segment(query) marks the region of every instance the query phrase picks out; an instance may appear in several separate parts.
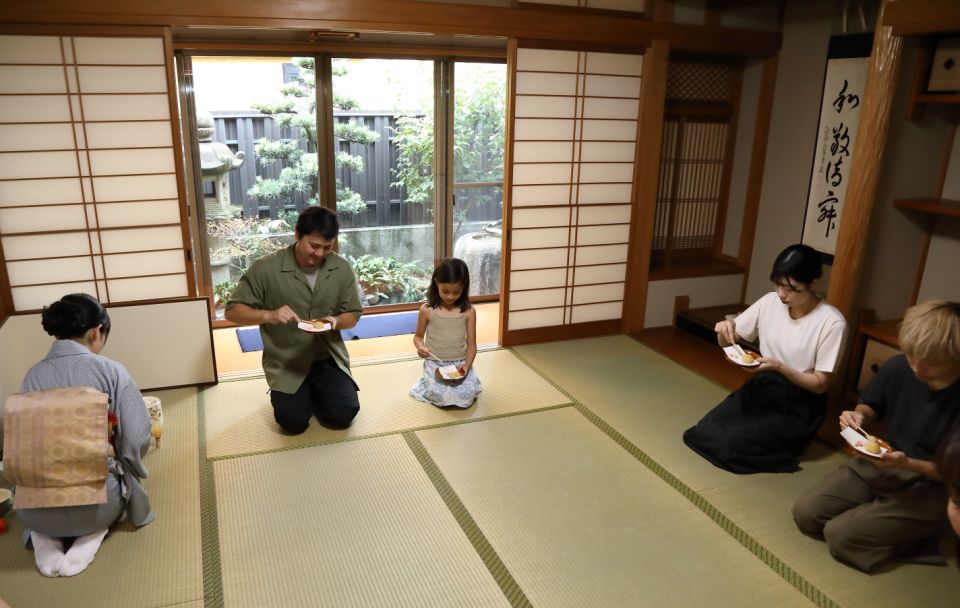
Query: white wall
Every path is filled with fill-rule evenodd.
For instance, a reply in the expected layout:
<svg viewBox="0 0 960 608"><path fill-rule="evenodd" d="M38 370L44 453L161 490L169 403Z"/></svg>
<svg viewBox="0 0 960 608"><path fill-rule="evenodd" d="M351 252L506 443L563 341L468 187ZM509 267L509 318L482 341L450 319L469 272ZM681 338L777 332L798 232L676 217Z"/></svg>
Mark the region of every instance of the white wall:
<svg viewBox="0 0 960 608"><path fill-rule="evenodd" d="M749 304L770 290L768 278L773 259L786 246L800 241L818 123L827 49L833 26L834 2L822 0L805 2L787 2L784 21L783 44L778 61L778 69L753 251L745 299Z"/></svg>
<svg viewBox="0 0 960 608"><path fill-rule="evenodd" d="M691 308L698 308L723 305L739 301L743 275L724 275L711 277L651 281L648 285L644 328L667 326L672 325L674 301L677 296L687 295L690 299L689 303Z"/></svg>

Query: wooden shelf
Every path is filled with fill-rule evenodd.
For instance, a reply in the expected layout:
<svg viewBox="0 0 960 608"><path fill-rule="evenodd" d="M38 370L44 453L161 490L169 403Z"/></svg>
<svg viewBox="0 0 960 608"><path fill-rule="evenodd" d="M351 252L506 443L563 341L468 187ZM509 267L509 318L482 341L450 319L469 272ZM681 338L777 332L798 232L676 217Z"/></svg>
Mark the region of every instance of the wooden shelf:
<svg viewBox="0 0 960 608"><path fill-rule="evenodd" d="M895 207L902 209L907 209L936 215L960 218L960 201L948 199L896 199L893 203Z"/></svg>
<svg viewBox="0 0 960 608"><path fill-rule="evenodd" d="M860 328L860 332L867 336L871 337L882 343L886 344L895 348L899 348L898 340L899 326L902 319L894 319L885 321L877 321L861 324Z"/></svg>
<svg viewBox="0 0 960 608"><path fill-rule="evenodd" d="M919 103L951 105L956 104L960 104L960 93L922 93L914 96L914 100Z"/></svg>

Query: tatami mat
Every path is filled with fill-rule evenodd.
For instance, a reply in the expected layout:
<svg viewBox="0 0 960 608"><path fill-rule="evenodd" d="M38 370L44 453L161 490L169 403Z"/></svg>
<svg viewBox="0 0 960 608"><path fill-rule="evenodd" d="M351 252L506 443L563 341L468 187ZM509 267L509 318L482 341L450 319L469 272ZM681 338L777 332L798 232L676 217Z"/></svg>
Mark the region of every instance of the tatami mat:
<svg viewBox="0 0 960 608"><path fill-rule="evenodd" d="M815 441L800 464L803 470L793 474L734 475L713 466L685 446L680 435L726 395L725 391L627 337L619 336L521 347L516 350L521 357L556 381L568 392L682 482L701 495L728 518L792 568L799 575L840 606L878 606L894 608L944 605L942 598L953 591L960 577L955 569L900 564L874 575L866 575L834 561L824 543L807 538L798 532L789 512L794 500L842 462L845 456Z"/></svg>
<svg viewBox="0 0 960 608"><path fill-rule="evenodd" d="M274 419L264 378L222 383L203 392L206 420L208 457L214 459L408 430L508 414L568 403L570 400L507 350L480 352L475 360L475 369L484 386L474 406L466 410L439 409L411 398L407 392L422 374L422 361L412 360L353 367L354 377L360 388L360 412L349 429L337 431L322 428L314 418L305 434L294 436L282 435Z"/></svg>
<svg viewBox="0 0 960 608"><path fill-rule="evenodd" d="M14 608L88 606L121 606L125 608L202 605L203 597L198 476L196 388L150 393L162 398L165 426L160 449L152 446L144 461L150 473L144 484L158 519L140 530L123 524L106 538L95 560L86 571L76 577L46 579L36 570L33 553L20 545L22 529L15 514L7 519L12 529L0 538L0 595Z"/></svg>
<svg viewBox="0 0 960 608"><path fill-rule="evenodd" d="M714 608L753 606L810 606L811 602L715 525L706 516L573 409L569 408L416 433L533 605L555 607L612 606L710 606Z"/></svg>
<svg viewBox="0 0 960 608"><path fill-rule="evenodd" d="M510 606L401 436L392 436L219 461L215 465L225 607L276 607L435 606Z"/></svg>

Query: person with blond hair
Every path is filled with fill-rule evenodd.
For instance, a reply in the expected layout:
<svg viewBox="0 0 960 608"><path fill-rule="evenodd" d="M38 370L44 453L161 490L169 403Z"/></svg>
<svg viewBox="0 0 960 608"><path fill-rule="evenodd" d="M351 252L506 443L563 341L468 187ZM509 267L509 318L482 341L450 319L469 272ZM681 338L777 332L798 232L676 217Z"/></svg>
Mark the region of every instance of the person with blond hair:
<svg viewBox="0 0 960 608"><path fill-rule="evenodd" d="M899 345L904 354L890 358L863 389L855 409L840 413L839 428L872 429L879 420L886 420L885 438L892 448L878 456L858 456L850 459L796 501L791 512L801 532L825 540L833 557L867 573L893 560L943 564L943 557L935 550L935 538L948 525L944 505L949 497L933 458L942 442L960 422L960 302L928 301L908 309L899 329Z"/></svg>

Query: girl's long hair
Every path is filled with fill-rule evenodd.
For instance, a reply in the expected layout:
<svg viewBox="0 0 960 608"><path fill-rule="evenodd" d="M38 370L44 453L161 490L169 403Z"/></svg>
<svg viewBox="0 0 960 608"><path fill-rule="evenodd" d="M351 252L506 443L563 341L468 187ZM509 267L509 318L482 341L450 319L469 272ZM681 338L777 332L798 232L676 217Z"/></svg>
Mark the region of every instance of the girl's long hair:
<svg viewBox="0 0 960 608"><path fill-rule="evenodd" d="M442 304L437 283L458 284L462 286L461 295L455 303L463 313L471 307L469 299L470 280L468 267L463 260L456 258L446 258L439 263L433 273L427 295L427 303L430 308L439 308Z"/></svg>

